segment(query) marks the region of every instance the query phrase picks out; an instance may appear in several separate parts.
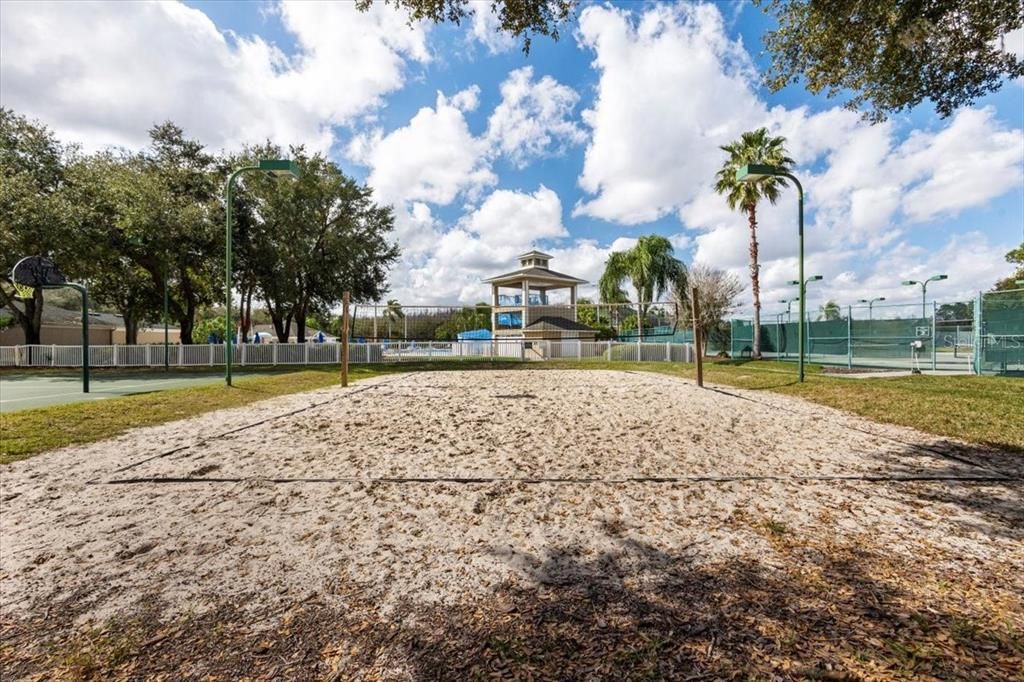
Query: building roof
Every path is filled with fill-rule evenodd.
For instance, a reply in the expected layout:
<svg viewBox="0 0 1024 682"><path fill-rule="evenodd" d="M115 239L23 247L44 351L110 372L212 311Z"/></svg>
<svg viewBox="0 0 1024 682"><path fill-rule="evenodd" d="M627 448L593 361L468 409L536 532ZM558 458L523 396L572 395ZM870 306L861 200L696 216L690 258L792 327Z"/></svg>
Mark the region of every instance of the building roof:
<svg viewBox="0 0 1024 682"><path fill-rule="evenodd" d="M42 324L77 326L81 324L81 311L64 309L52 304L44 304L42 314ZM90 311L89 318L90 325L96 328L116 328L125 326L120 315Z"/></svg>
<svg viewBox="0 0 1024 682"><path fill-rule="evenodd" d="M545 331L597 331L591 327L568 318L553 316L542 316L524 327L528 330L533 329Z"/></svg>
<svg viewBox="0 0 1024 682"><path fill-rule="evenodd" d="M518 256L516 257L520 260L530 258L538 258L550 260L554 257L538 250L532 250Z"/></svg>
<svg viewBox="0 0 1024 682"><path fill-rule="evenodd" d="M565 285L574 284L585 284L587 281L567 274L561 273L545 268L532 266L482 280L487 283L507 283L521 281L525 279L533 281L545 280L551 282Z"/></svg>

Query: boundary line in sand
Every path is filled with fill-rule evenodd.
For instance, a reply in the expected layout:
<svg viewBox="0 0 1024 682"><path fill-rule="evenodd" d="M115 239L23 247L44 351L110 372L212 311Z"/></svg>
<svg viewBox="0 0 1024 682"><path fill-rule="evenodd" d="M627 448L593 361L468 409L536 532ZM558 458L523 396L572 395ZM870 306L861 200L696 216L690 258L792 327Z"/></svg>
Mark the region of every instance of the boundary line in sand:
<svg viewBox="0 0 1024 682"><path fill-rule="evenodd" d="M424 483L479 484L504 483L543 484L601 484L646 483L658 484L716 482L757 482L766 481L789 482L866 482L889 483L912 482L1024 482L1024 477L995 476L917 475L899 476L867 475L827 475L813 476L742 475L726 476L702 475L658 477L588 478L538 477L384 477L375 478L353 477L305 477L283 478L243 477L159 477L112 479L105 481L89 481L89 485L161 484L268 482L276 484L301 483L406 484Z"/></svg>

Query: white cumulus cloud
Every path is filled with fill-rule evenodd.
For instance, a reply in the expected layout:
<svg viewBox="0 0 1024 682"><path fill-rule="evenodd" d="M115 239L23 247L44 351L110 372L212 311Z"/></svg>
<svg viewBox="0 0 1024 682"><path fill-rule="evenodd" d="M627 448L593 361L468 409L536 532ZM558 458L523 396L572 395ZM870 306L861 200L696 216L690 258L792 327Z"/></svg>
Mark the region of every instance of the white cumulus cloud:
<svg viewBox="0 0 1024 682"><path fill-rule="evenodd" d="M487 137L496 152L508 156L518 167L524 167L534 158L562 151L565 146L582 143L587 137L571 116L579 97L573 89L560 83L548 75L533 81L533 68L528 66L512 71L501 86L502 102L495 108L488 121Z"/></svg>
<svg viewBox="0 0 1024 682"><path fill-rule="evenodd" d="M400 203L404 201L423 201L446 206L462 193L474 196L483 188L497 181L486 159L487 143L470 132L464 116L464 108L476 102L476 89L459 93L449 99L439 92L434 107L422 107L407 125L385 134L380 130L356 136L348 146L348 157L372 169L367 183L373 187L378 199L385 203Z"/></svg>
<svg viewBox="0 0 1024 682"><path fill-rule="evenodd" d="M0 103L48 123L65 139L77 141L92 149L110 145L138 147L146 143L146 130L169 118L213 148L234 148L240 144L268 138L283 144L302 143L324 151L334 142L333 126L347 123L379 106L384 96L403 86L409 62L427 63L430 59L424 25L407 26L406 15L378 2L366 13L357 12L351 3L284 2L275 8L285 30L295 38L299 50L290 55L257 36L245 37L221 32L203 12L177 2L13 2L0 4Z"/></svg>
<svg viewBox="0 0 1024 682"><path fill-rule="evenodd" d="M472 14L469 37L485 46L490 54L497 54L511 50L517 45L514 37L501 29L499 18L491 9L488 3L478 1L469 4L468 8Z"/></svg>

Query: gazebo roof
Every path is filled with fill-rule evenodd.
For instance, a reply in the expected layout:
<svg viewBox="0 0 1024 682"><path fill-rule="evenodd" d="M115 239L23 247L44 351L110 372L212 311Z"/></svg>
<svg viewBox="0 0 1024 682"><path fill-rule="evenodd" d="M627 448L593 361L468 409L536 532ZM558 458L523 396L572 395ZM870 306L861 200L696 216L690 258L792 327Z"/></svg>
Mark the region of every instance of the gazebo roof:
<svg viewBox="0 0 1024 682"><path fill-rule="evenodd" d="M482 280L486 283L497 284L507 284L520 283L525 280L542 284L569 286L576 284L586 284L586 280L545 268L532 266Z"/></svg>
<svg viewBox="0 0 1024 682"><path fill-rule="evenodd" d="M526 325L525 329L530 330L553 331L586 331L593 332L597 330L577 321L557 316L543 316Z"/></svg>
<svg viewBox="0 0 1024 682"><path fill-rule="evenodd" d="M518 256L521 265L520 269L482 280L486 283L509 286L518 285L525 281L538 284L543 288L562 288L587 283L586 280L552 270L547 265L552 256L537 250L532 250Z"/></svg>

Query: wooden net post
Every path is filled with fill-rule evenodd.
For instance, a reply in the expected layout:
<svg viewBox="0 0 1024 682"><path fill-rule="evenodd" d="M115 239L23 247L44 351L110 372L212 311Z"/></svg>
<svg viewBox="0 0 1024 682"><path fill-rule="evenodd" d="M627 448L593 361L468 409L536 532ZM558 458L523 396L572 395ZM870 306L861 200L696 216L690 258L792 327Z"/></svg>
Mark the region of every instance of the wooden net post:
<svg viewBox="0 0 1024 682"><path fill-rule="evenodd" d="M703 388L703 333L699 303L698 292L696 287L691 287L691 313L694 336L695 358L697 385Z"/></svg>
<svg viewBox="0 0 1024 682"><path fill-rule="evenodd" d="M346 291L343 294L343 306L341 332L341 382L343 387L347 387L348 383L349 347L349 326L350 322L349 317L350 292Z"/></svg>

